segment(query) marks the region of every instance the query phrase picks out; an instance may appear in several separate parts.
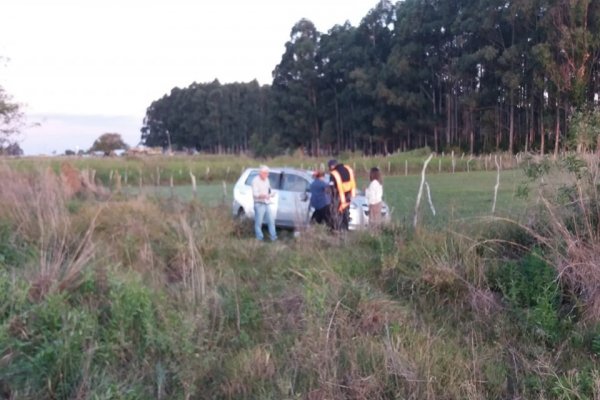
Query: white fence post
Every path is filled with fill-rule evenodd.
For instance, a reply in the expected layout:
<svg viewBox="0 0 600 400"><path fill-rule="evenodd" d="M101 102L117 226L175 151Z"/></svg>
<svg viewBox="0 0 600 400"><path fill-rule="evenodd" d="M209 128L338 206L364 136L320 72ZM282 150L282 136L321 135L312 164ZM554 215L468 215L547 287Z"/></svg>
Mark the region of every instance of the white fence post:
<svg viewBox="0 0 600 400"><path fill-rule="evenodd" d="M418 193L415 208L415 212L414 216L413 225L416 229L417 226L418 218L418 212L422 194L424 185L425 185L425 174L428 163L430 162L434 154L430 154L430 155L426 160L424 163L421 175L421 181Z"/></svg>
<svg viewBox="0 0 600 400"><path fill-rule="evenodd" d="M497 175L496 184L494 188L494 194L492 207L491 211L493 215L495 212L497 197L498 190L500 182L500 166L497 159L497 157L495 154L494 159L497 170Z"/></svg>

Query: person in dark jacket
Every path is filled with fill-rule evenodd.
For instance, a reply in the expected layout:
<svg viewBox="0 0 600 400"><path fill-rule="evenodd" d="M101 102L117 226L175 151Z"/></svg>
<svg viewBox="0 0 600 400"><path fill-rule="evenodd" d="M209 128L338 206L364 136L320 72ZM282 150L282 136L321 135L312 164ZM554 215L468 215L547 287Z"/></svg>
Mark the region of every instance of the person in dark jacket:
<svg viewBox="0 0 600 400"><path fill-rule="evenodd" d="M328 183L324 179L324 175L323 171L318 170L313 173L314 179L310 186L310 191L311 195L310 202L310 206L315 210L310 220L320 224L324 223L331 227L331 215L330 211L331 203L331 197Z"/></svg>

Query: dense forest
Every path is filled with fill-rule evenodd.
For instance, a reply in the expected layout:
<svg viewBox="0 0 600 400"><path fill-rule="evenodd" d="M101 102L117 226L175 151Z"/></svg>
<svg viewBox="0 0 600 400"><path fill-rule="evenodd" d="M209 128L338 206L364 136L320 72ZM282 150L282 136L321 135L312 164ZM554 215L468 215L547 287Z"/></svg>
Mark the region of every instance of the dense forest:
<svg viewBox="0 0 600 400"><path fill-rule="evenodd" d="M303 19L294 25L279 64L274 67L272 85L259 86L258 82L223 84L216 80L210 83L193 83L187 88L173 88L169 94L153 102L147 110L142 129L142 141L147 145L221 153L251 152L257 155L272 155L300 149L310 155L334 154L345 151L381 154L427 146L438 152L459 149L465 152L516 151L556 152L569 147L568 133L573 114L598 107L600 90L600 0L407 0L395 3L384 0L371 9L356 28L349 23L334 26L326 33L318 32L311 21Z"/></svg>

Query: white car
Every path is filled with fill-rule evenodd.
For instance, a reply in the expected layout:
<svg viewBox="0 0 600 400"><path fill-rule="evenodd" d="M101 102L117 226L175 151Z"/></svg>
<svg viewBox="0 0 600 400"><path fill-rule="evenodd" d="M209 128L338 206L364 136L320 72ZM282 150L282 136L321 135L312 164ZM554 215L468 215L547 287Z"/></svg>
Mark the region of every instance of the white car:
<svg viewBox="0 0 600 400"><path fill-rule="evenodd" d="M271 211L275 218L276 227L294 228L305 227L309 222L314 211L310 206L310 185L313 180L312 171L290 168L272 168L269 172L269 178L272 191ZM259 173L259 168L248 168L241 175L234 187L232 210L233 216L254 219L254 212L251 182ZM369 210L365 196L360 192L352 201L350 205L350 213L349 230L355 230L367 226L369 219ZM384 202L382 208L382 221L389 222L390 214L388 205ZM330 177L326 175L326 181Z"/></svg>

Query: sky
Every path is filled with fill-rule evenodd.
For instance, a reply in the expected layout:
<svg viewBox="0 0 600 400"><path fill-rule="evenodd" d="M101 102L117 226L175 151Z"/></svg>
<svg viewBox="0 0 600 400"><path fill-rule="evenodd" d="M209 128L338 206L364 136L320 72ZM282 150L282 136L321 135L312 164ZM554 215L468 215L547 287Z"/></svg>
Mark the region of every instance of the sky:
<svg viewBox="0 0 600 400"><path fill-rule="evenodd" d="M294 24L304 17L311 20L319 31L324 33L334 26L348 21L356 27L378 0L52 0L3 0L0 10L0 85L22 106L28 127L24 130L20 145L26 155L45 154L62 154L67 150L87 150L102 133L119 132L127 144L134 146L140 141L140 130L147 107L176 87L187 87L193 82L204 83L218 79L220 83L247 82L256 79L261 84L271 84L271 72L280 61Z"/></svg>

